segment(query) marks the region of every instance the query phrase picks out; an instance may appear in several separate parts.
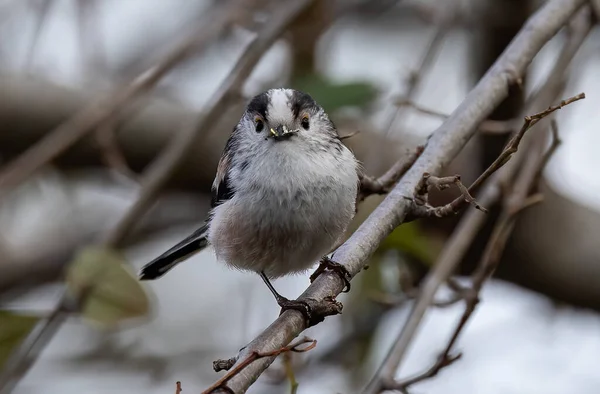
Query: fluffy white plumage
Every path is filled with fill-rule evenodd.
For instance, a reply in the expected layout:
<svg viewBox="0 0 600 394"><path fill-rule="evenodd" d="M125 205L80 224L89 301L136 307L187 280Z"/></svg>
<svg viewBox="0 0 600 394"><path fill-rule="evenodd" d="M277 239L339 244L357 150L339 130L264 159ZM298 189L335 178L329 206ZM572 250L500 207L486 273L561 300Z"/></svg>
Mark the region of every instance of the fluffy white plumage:
<svg viewBox="0 0 600 394"><path fill-rule="evenodd" d="M189 237L144 267L141 279L153 279L162 275L180 261L210 244L214 247L217 259L232 267L258 272L271 279L306 270L330 251L344 233L354 215L359 181L359 165L350 150L341 143L334 126L323 109L307 94L292 89L272 89L253 98L229 139L220 160L213 186L213 210L205 225Z"/></svg>

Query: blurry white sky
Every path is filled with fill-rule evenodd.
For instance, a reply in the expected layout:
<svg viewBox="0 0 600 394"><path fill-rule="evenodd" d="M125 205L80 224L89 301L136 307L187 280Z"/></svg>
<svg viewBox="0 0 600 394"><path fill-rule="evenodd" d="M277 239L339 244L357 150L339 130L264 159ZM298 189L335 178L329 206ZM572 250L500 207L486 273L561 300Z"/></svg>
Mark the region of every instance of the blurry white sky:
<svg viewBox="0 0 600 394"><path fill-rule="evenodd" d="M72 356L85 357L86 351L106 345L78 322L68 323L16 392L28 394L133 392L164 393L173 389L175 380L183 380L185 392L196 391L214 379L209 360L231 355L276 316L277 308L259 279L253 275L231 271L216 264L211 252L201 254L151 286L157 298L155 318L150 324L115 335L111 341L128 349L122 354L118 352L90 365L78 364ZM461 389L466 393L500 393L533 392L564 393L576 373L565 370L574 350L579 364L594 365L600 344L592 338L599 325L598 317L571 310L555 317L545 301L498 283L486 293L476 325L465 333L467 357L438 379L427 383L428 393L443 393ZM339 24L331 31L320 50L321 68L336 80L366 79L377 85L387 96L401 92L402 80L419 57L414 52L423 49L431 30L407 30L399 26L376 22L370 25ZM588 98L563 110L559 115L559 124L564 142L547 171L549 179L559 190L580 202L600 210L600 180L595 173L600 166L598 123L595 118L599 102L596 93L600 87L597 70L600 65L596 34L583 51L590 61L577 74L565 95L570 96L585 90ZM137 45L138 40L172 35L193 14L180 11L191 7L188 0L106 0L100 2L99 20L111 64ZM34 58L32 71L60 83L77 87L84 81L79 56L73 0L55 0ZM454 31L449 36L433 72L429 75L419 99L420 103L449 113L458 105L468 90L467 82L469 51L464 33ZM178 71L164 82L180 89L180 99L197 109L209 99L236 54L233 43L228 48L210 51L212 55ZM16 72L23 72L27 50L36 22L31 17L26 24L23 18L30 13L25 2L21 2L1 28L0 38L13 56L2 59L2 66ZM432 359L446 333L436 329L441 326L448 326L457 313L435 311L425 329L428 341L418 340L408 371L414 372ZM255 80L270 80L272 74L285 64L286 46L279 43L265 57L254 74ZM178 239L186 231L127 251L137 268ZM330 375L301 381L299 393L335 392L345 390L333 370ZM296 297L307 285L307 277L293 277L276 281L276 287L289 297ZM600 378L583 367L578 373L579 392L596 393ZM538 81L552 64L555 45L544 51L534 64L534 78ZM318 327L315 338L333 338L341 329L341 319L335 318ZM149 376L146 370L126 370L118 361L132 356L139 364L156 366L156 376ZM405 120L424 134L430 133L439 122L411 117ZM484 340L492 335L515 338L507 343ZM500 376L499 368L514 381L501 383L490 376ZM252 302L270 306L266 308L246 308ZM549 384L561 374L564 379L558 386ZM537 372L516 374L527 367L535 368ZM539 316L523 313L523 308L536 310ZM493 375L485 374L486 367L497 368ZM382 335L391 339L387 325ZM548 383L547 390L540 390L540 383ZM521 358L515 364L512 351ZM188 313L180 312L183 304ZM156 47L158 55L165 52Z"/></svg>

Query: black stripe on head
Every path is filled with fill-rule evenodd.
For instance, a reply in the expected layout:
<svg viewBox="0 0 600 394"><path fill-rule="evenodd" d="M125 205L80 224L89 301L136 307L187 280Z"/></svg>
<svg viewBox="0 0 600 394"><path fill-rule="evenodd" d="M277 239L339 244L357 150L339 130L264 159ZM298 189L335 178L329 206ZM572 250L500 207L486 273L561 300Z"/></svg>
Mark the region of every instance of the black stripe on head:
<svg viewBox="0 0 600 394"><path fill-rule="evenodd" d="M310 111L318 107L318 106L314 99L308 94L298 90L294 90L290 102L291 104L291 108L295 118L298 118L299 114L303 111Z"/></svg>
<svg viewBox="0 0 600 394"><path fill-rule="evenodd" d="M252 113L262 115L263 119L267 119L267 111L269 99L267 93L263 91L263 93L256 95L250 102L247 107L248 111Z"/></svg>

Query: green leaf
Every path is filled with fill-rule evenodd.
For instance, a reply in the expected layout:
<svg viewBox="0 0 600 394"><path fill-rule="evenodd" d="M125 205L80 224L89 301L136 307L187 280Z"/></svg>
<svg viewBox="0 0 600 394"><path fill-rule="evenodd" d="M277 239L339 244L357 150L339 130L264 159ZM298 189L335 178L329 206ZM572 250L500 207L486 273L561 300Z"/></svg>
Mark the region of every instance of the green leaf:
<svg viewBox="0 0 600 394"><path fill-rule="evenodd" d="M383 241L380 246L380 250L391 249L395 249L400 250L408 254L429 266L433 264L438 253L439 252L437 246L426 234L422 232L417 222L409 222L398 227L387 237Z"/></svg>
<svg viewBox="0 0 600 394"><path fill-rule="evenodd" d="M1 369L11 354L21 343L27 336L34 327L39 318L35 316L15 313L7 311L0 311L0 369Z"/></svg>
<svg viewBox="0 0 600 394"><path fill-rule="evenodd" d="M129 271L124 257L118 251L97 247L87 247L77 254L68 269L66 283L69 290L78 298L83 296L84 300L81 313L84 318L95 324L104 328L111 328L125 320L145 316L149 311L149 299L143 288L133 273Z"/></svg>
<svg viewBox="0 0 600 394"><path fill-rule="evenodd" d="M293 81L292 85L297 89L307 92L324 108L326 112L333 112L338 109L345 107L363 107L372 102L376 95L376 91L374 87L367 83L359 82L340 84L334 83L318 75L310 74Z"/></svg>

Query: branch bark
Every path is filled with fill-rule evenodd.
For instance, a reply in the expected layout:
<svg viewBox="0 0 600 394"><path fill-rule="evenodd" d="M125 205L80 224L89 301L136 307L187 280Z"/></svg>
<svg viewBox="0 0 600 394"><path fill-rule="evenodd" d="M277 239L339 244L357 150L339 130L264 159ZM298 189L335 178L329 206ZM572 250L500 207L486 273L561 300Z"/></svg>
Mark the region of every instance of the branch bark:
<svg viewBox="0 0 600 394"><path fill-rule="evenodd" d="M424 172L436 174L454 158L474 133L477 127L508 94L508 88L519 80L534 57L541 49L586 1L582 0L550 0L532 16L505 51L450 117L435 131L423 153L394 189L349 239L335 252L334 259L345 267L352 276L359 273L382 240L401 224L412 206L407 196L411 196ZM265 353L285 346L306 328L303 316L297 311L286 311L246 347L238 359L244 359L244 355L254 351ZM327 272L317 278L298 299L322 300L337 296L345 287L338 275ZM244 393L273 361L274 357L256 360L228 382L229 392ZM223 393L228 392L222 389L214 392Z"/></svg>

